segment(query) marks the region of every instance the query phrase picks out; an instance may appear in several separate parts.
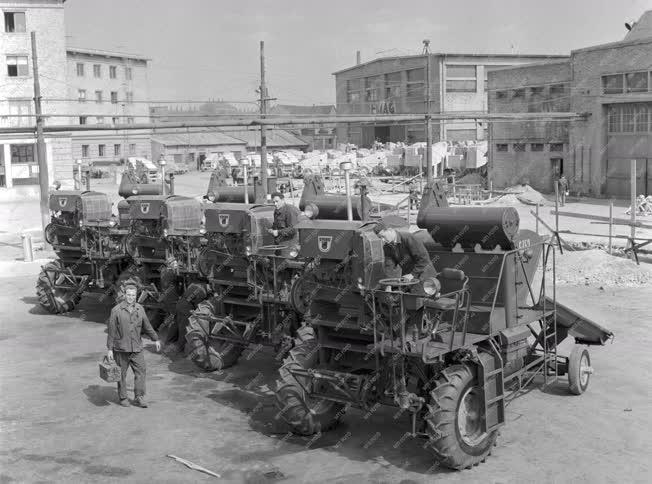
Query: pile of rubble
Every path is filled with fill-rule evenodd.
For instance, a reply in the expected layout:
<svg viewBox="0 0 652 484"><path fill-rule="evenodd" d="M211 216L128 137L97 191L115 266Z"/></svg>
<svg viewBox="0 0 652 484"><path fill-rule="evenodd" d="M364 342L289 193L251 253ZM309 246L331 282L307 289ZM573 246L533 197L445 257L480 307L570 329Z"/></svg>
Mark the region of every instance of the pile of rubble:
<svg viewBox="0 0 652 484"><path fill-rule="evenodd" d="M652 196L639 195L636 200L636 214L640 216L652 215ZM630 206L625 212L628 216L631 212L632 207Z"/></svg>
<svg viewBox="0 0 652 484"><path fill-rule="evenodd" d="M506 188L501 195L489 199L484 201L483 204L510 206L531 205L536 205L543 206L552 204L542 194L527 184L522 185L518 185Z"/></svg>
<svg viewBox="0 0 652 484"><path fill-rule="evenodd" d="M625 258L612 256L599 249L580 251L565 251L563 255L557 253L556 276L558 285L582 285L602 287L639 287L645 285L652 285L652 265L646 264L637 265L634 261ZM552 267L548 267L548 276L552 277Z"/></svg>

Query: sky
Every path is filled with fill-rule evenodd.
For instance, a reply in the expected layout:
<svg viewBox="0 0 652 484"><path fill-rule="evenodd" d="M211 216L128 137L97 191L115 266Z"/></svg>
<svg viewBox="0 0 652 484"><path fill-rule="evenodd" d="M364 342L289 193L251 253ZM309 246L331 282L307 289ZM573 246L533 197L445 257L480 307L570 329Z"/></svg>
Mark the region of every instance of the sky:
<svg viewBox="0 0 652 484"><path fill-rule="evenodd" d="M149 96L151 101L220 99L247 103L238 106L253 108L260 74L259 41L265 41L266 77L269 93L280 104L335 104L334 72L355 64L356 51L360 49L363 63L378 57L421 53L423 39L430 39L431 52L472 53L567 54L573 49L620 40L626 35L624 22L638 19L645 10L652 9L652 0L458 0L445 2L438 0L393 1L345 0L69 0L65 2L67 41L69 46L135 53L151 59L149 75Z"/></svg>

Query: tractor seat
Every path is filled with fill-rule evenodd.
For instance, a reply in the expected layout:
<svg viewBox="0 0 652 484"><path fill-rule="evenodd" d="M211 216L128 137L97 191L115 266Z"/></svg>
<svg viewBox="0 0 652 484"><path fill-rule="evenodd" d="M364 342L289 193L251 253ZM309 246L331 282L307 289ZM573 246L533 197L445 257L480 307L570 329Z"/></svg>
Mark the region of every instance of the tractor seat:
<svg viewBox="0 0 652 484"><path fill-rule="evenodd" d="M435 300L430 299L426 299L424 303L424 307L431 309L435 309L443 311L453 310L457 307L456 299L452 298L447 298L439 298Z"/></svg>

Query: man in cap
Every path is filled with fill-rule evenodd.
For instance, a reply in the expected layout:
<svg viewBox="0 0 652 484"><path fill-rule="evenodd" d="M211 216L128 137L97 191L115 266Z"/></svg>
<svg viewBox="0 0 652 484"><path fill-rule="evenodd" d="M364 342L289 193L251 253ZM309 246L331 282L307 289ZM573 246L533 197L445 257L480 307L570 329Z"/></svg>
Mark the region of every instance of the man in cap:
<svg viewBox="0 0 652 484"><path fill-rule="evenodd" d="M412 233L405 231L399 231L392 227L390 223L385 219L381 219L374 228L374 232L384 241L385 264L386 270L400 267L403 279L410 280L417 279L420 283L412 286L411 292L423 293L423 281L431 277L436 277L437 273L432 263L426 248L423 243L416 238Z"/></svg>

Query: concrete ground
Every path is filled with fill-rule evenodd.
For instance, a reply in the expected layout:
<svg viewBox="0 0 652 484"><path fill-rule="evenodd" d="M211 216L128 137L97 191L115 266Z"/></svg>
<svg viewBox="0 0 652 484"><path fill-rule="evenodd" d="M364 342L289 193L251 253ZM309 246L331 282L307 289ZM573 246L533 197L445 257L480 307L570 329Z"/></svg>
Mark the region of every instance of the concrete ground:
<svg viewBox="0 0 652 484"><path fill-rule="evenodd" d="M404 418L394 420L394 410L384 408L369 414L354 410L346 414L339 428L311 438L293 436L275 417L273 394L277 366L270 351L247 351L237 366L221 373L202 373L181 356L155 353L150 345L147 350L149 409L119 407L115 387L99 379L97 365L105 352L105 320L109 307L88 295L73 313L55 316L43 313L35 297L36 277L42 262L22 263L19 233L26 229L38 230L38 203L33 200L0 204L0 309L0 482L210 482L258 483L277 482L381 483L472 482L648 482L652 466L652 387L652 336L649 329L651 286L624 288L589 286L558 286L559 300L616 333L615 343L590 350L595 371L588 392L581 396L570 396L563 381L543 391L536 387L507 406L507 421L493 453L485 463L468 471L454 472L438 468L420 440L404 437L410 423ZM192 195L206 190L208 173L178 176L178 193ZM173 454L221 474L220 480L190 469L166 456Z"/></svg>
<svg viewBox="0 0 652 484"><path fill-rule="evenodd" d="M649 386L652 379L652 337L649 330L649 288L605 291L590 287L564 288L563 298L570 306L615 332L615 343L590 350L595 371L588 392L581 396L569 396L564 382L542 391L537 387L508 406L507 421L492 456L483 465L457 473L435 467L422 441L403 437L410 425L404 418L394 421L392 409L382 409L370 415L351 410L337 429L313 438L294 437L276 420L271 390L274 386L276 366L272 355L266 350L246 353L235 368L219 373L200 373L188 360L147 350L149 409L119 407L115 387L99 379L97 363L104 355L106 306L88 296L73 313L56 316L44 314L33 295L37 264L31 264L33 271L13 277L5 272L0 280L0 305L3 309L0 338L0 482L209 482L216 478L189 469L165 456L170 454L185 458L220 474L223 482L245 483L284 482L390 483L461 482L649 482L652 448L652 393Z"/></svg>

